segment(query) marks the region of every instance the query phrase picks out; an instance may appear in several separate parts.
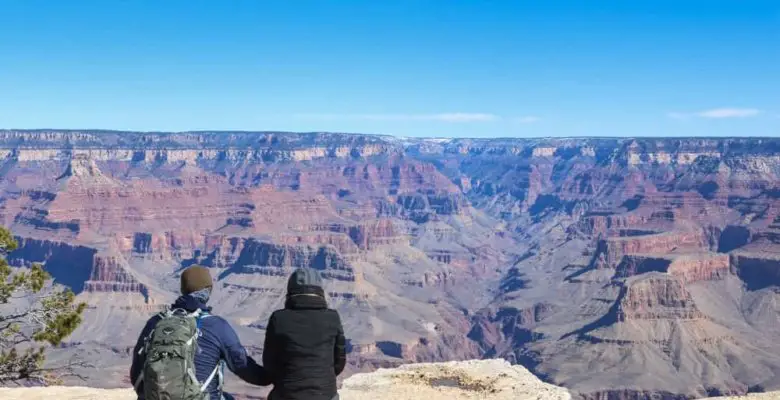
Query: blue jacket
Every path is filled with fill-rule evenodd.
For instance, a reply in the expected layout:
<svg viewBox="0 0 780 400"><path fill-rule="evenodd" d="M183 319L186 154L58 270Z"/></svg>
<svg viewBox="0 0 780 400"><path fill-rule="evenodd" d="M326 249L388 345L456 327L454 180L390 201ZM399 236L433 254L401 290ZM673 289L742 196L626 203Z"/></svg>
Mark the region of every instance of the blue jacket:
<svg viewBox="0 0 780 400"><path fill-rule="evenodd" d="M201 335L198 339L199 350L195 357L195 364L196 376L200 382L205 382L220 361L224 361L228 368L243 380L251 384L264 386L271 385L271 380L263 367L258 365L247 353L234 330L225 319L211 315L201 320ZM150 334L159 320L160 316L154 316L146 324L139 337L134 349L130 375L131 382L135 383L140 375L145 361L145 354L139 354L139 350L143 347L145 338ZM201 300L191 296L180 296L171 307L180 308L192 312L200 308L204 312L210 312L211 308L206 306ZM222 395L219 385L218 379L214 378L207 389L211 400L220 400ZM135 389L139 400L143 400L143 382Z"/></svg>

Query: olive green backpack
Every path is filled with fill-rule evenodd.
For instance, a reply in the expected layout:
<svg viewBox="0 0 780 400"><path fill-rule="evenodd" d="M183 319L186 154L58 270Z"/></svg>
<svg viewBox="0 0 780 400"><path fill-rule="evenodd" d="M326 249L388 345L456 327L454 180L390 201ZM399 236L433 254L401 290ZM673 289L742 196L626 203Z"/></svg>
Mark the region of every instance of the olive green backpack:
<svg viewBox="0 0 780 400"><path fill-rule="evenodd" d="M221 372L221 363L218 364L205 383L201 383L196 379L194 359L198 349L197 339L200 334L200 320L208 315L200 310L190 313L180 309L175 309L162 312L159 321L146 339L145 345L139 353L147 353L141 374L135 384L136 389L143 380L144 386L144 400L209 400L209 394L205 391L215 376ZM220 384L222 384L222 378L220 373Z"/></svg>

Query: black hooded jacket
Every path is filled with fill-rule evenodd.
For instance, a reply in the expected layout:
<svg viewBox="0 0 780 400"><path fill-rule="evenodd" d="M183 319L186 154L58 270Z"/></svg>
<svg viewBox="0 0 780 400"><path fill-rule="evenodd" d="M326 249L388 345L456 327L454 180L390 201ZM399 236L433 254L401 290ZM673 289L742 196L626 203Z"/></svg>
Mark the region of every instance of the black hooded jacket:
<svg viewBox="0 0 780 400"><path fill-rule="evenodd" d="M328 308L322 287L314 285L290 287L284 309L275 311L271 316L267 326L263 356L263 364L272 377L274 388L269 396L269 400L331 400L337 393L337 383L336 378L344 369L346 363L345 336L338 312Z"/></svg>

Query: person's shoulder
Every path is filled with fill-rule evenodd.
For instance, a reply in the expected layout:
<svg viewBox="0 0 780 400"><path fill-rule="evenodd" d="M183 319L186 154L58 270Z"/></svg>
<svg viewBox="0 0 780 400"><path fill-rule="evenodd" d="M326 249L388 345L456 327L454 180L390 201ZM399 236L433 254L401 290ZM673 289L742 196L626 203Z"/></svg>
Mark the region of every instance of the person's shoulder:
<svg viewBox="0 0 780 400"><path fill-rule="evenodd" d="M147 321L145 326L148 330L149 329L153 328L162 318L161 314L158 313L150 317Z"/></svg>
<svg viewBox="0 0 780 400"><path fill-rule="evenodd" d="M293 310L283 309L278 309L273 311L267 319L267 326L272 324L277 325L284 325L290 318L291 313L292 314Z"/></svg>
<svg viewBox="0 0 780 400"><path fill-rule="evenodd" d="M274 310L269 317L268 320L277 319L284 316L285 315L289 314L294 313L294 310L286 309L287 308L283 308L275 310Z"/></svg>
<svg viewBox="0 0 780 400"><path fill-rule="evenodd" d="M224 318L217 315L209 314L200 317L201 322L200 327L203 332L216 338L224 344L236 342L237 333L231 324Z"/></svg>
<svg viewBox="0 0 780 400"><path fill-rule="evenodd" d="M224 318L218 315L210 314L205 314L207 315L202 315L200 318L202 324L223 325L230 325L228 321Z"/></svg>
<svg viewBox="0 0 780 400"><path fill-rule="evenodd" d="M212 330L219 333L233 330L231 324L224 318L220 316L211 314L207 314L200 317L201 324L201 328L207 330Z"/></svg>
<svg viewBox="0 0 780 400"><path fill-rule="evenodd" d="M324 310L328 319L334 323L340 324L341 320L340 315L337 310L328 308L329 309Z"/></svg>

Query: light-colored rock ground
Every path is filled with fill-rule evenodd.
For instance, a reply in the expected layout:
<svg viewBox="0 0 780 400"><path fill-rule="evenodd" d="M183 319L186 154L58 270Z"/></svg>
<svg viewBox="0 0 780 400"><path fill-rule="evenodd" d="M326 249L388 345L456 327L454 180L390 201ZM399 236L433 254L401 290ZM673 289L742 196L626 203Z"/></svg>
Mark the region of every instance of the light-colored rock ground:
<svg viewBox="0 0 780 400"><path fill-rule="evenodd" d="M566 389L544 383L522 367L512 366L504 360L474 361L407 365L394 369L384 369L369 373L353 375L344 381L340 394L341 400L391 400L414 399L437 400L483 399L497 400L524 399L555 400L570 400L571 396ZM70 387L50 387L46 388L18 388L10 389L0 388L0 400L39 400L47 399L70 400L135 400L132 391L128 389L107 390Z"/></svg>
<svg viewBox="0 0 780 400"><path fill-rule="evenodd" d="M0 399L7 400L46 400L50 399L63 400L136 400L132 390L128 389L109 389L111 390L77 387L47 387L45 388L0 388Z"/></svg>
<svg viewBox="0 0 780 400"><path fill-rule="evenodd" d="M520 366L513 366L502 360L473 361L406 365L393 369L382 369L371 373L357 374L345 380L340 392L342 400L459 400L463 399L498 400L521 399L550 400L570 400L571 396L566 389L545 383ZM131 389L115 389L111 390L77 387L48 387L46 388L0 388L0 399L7 400L136 400ZM738 397L714 398L710 400L780 400L780 392L774 392Z"/></svg>
<svg viewBox="0 0 780 400"><path fill-rule="evenodd" d="M444 363L405 365L395 369L383 369L370 373L354 375L345 381L340 393L343 400L363 400L374 399L378 400L413 399L439 400L484 399L498 400L523 399L569 400L571 397L567 390L541 381L525 369L518 366L512 366L504 360L486 360Z"/></svg>
<svg viewBox="0 0 780 400"><path fill-rule="evenodd" d="M758 393L750 394L746 396L736 397L714 397L705 400L780 400L780 392L768 392L766 393Z"/></svg>

